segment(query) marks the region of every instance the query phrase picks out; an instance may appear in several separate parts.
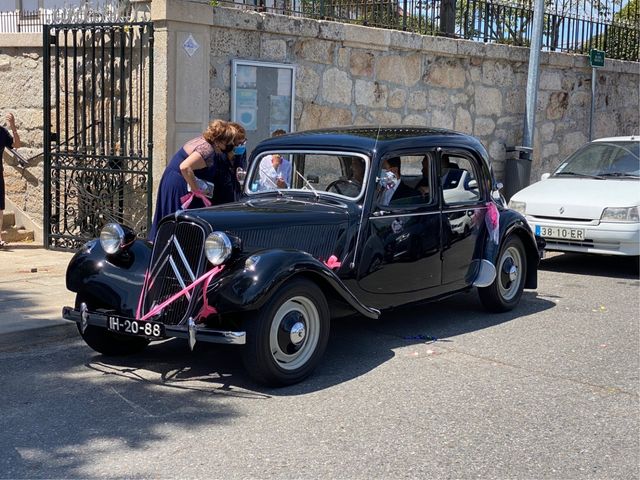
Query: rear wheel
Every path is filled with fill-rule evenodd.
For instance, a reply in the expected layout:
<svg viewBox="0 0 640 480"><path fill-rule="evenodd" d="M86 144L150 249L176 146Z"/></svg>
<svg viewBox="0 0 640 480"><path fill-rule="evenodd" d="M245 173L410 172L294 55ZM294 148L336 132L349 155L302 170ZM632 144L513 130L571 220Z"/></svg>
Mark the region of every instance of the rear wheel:
<svg viewBox="0 0 640 480"><path fill-rule="evenodd" d="M522 241L516 236L510 236L503 242L496 266L496 277L493 283L487 287L482 288L478 288L480 299L485 308L494 312L503 312L511 310L517 305L522 295L527 270L526 259L526 252Z"/></svg>
<svg viewBox="0 0 640 480"><path fill-rule="evenodd" d="M286 283L281 292L274 295L260 311L256 311L251 318L246 320L247 340L243 353L244 364L249 374L258 381L270 386L283 386L299 382L310 374L317 365L325 350L329 334L330 322L328 305L324 295L317 285L307 279L295 279Z"/></svg>

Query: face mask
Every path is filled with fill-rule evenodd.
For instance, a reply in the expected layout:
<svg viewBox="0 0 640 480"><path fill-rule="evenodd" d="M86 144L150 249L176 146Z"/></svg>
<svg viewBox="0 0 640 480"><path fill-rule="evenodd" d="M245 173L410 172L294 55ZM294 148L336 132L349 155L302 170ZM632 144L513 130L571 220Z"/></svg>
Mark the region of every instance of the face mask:
<svg viewBox="0 0 640 480"><path fill-rule="evenodd" d="M243 155L246 151L246 145L242 144L235 147L233 150L234 155Z"/></svg>

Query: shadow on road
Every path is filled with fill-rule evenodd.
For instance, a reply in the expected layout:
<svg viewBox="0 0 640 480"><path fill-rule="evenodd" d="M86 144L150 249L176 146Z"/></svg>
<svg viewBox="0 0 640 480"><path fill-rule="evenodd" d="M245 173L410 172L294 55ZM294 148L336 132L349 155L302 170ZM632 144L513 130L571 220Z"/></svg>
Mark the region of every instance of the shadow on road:
<svg viewBox="0 0 640 480"><path fill-rule="evenodd" d="M553 302L540 298L533 292L525 292L519 306L514 311L501 314L485 313L474 292L460 295L438 302L400 308L386 313L377 321L358 316L334 320L328 347L320 365L313 375L303 382L289 387L274 389L264 387L253 382L242 367L241 350L236 347L198 343L193 353L189 351L186 341L174 340L150 346L143 354L116 359L99 356L89 366L96 369L96 362L101 364L101 369L109 368L112 374L122 374L130 377L131 370L142 369L155 371L159 382L172 387L195 379L208 383L207 390L213 389L219 393L232 391L236 388L267 396L296 395L322 390L358 377L379 366L393 357L395 349L417 344L455 342L455 337L470 332L492 327L519 317L531 315L555 306Z"/></svg>
<svg viewBox="0 0 640 480"><path fill-rule="evenodd" d="M82 477L94 455L101 455L105 449L114 452L148 448L151 443L165 440L174 426L184 429L204 425L224 429L238 417L254 409L252 403L323 390L361 376L387 362L403 347L427 343L455 345L457 336L483 329L551 308L553 303L526 291L518 308L514 311L502 314L489 314L483 311L475 294L460 295L436 303L398 309L375 321L356 316L334 321L328 349L317 371L304 382L287 388L271 389L256 385L242 368L240 349L232 346L197 344L194 352L189 351L186 341L172 340L154 344L141 354L117 358L103 356L92 351L69 329L69 337L33 347L0 353L0 389L3 401L3 414L0 418L0 452L0 470L9 478L59 478Z"/></svg>
<svg viewBox="0 0 640 480"><path fill-rule="evenodd" d="M546 271L569 273L579 275L596 276L627 279L638 279L638 258L618 256L595 255L572 253L552 253L549 257L542 260L539 269Z"/></svg>

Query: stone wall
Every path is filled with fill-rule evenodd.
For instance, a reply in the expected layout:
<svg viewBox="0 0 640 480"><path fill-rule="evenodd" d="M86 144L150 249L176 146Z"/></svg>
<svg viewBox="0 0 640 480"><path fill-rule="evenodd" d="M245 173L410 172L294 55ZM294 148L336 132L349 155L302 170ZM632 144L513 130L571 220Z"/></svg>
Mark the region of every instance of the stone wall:
<svg viewBox="0 0 640 480"><path fill-rule="evenodd" d="M41 154L43 150L43 92L42 34L0 34L0 122L5 125L4 117L8 111L16 116L16 125L23 146L19 151L22 156L28 159L38 155L30 160L28 169L21 169L5 151L4 160L4 174L7 197L38 224L42 225L43 213L43 158Z"/></svg>
<svg viewBox="0 0 640 480"><path fill-rule="evenodd" d="M347 124L405 124L450 128L475 135L485 144L493 160L498 177L503 178L507 146L519 145L522 138L529 49L418 35L409 33L226 9L217 7L212 14L211 50L210 116L227 118L230 110L230 61L236 58L297 64L295 123L297 130ZM532 180L555 167L566 156L588 140L591 90L591 70L586 56L557 53L542 53L534 145ZM640 133L640 65L636 63L607 60L606 67L598 70L595 129L595 137Z"/></svg>

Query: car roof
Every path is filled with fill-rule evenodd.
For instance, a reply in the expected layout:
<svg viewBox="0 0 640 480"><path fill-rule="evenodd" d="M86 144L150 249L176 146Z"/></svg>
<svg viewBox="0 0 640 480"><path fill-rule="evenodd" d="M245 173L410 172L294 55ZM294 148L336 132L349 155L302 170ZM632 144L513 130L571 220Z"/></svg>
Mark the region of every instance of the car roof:
<svg viewBox="0 0 640 480"><path fill-rule="evenodd" d="M614 142L619 141L617 142L628 141L640 141L640 135L634 135L630 136L608 137L593 140L593 142Z"/></svg>
<svg viewBox="0 0 640 480"><path fill-rule="evenodd" d="M260 142L253 151L254 155L266 150L307 148L311 149L332 147L342 149L357 151L369 154L375 151L382 156L387 152L416 147L425 148L443 146L451 146L475 150L479 152L484 161L488 161L487 152L479 140L472 136L463 133L450 130L418 126L371 126L353 126L311 130L293 133L266 139Z"/></svg>

